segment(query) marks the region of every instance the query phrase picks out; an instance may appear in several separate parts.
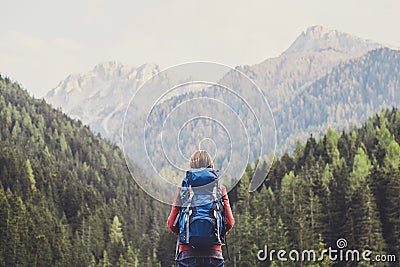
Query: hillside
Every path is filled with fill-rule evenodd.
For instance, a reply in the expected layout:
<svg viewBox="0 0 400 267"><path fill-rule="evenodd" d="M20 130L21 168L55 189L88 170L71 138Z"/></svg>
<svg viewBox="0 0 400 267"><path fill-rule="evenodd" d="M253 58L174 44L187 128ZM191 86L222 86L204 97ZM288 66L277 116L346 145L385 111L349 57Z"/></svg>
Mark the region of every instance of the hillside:
<svg viewBox="0 0 400 267"><path fill-rule="evenodd" d="M400 101L400 51L382 48L370 52L364 56L339 65L328 74L306 87L286 104L286 108L274 113L278 130L278 135L282 148L294 147L297 139L304 140L311 132L316 136L322 135L329 127L337 129L347 129L356 126L384 108L399 107Z"/></svg>
<svg viewBox="0 0 400 267"><path fill-rule="evenodd" d="M275 161L264 185L254 195L247 192L249 181L255 170L249 166L239 185L231 195L234 205L234 213L236 220L236 225L229 237L231 252L233 259L227 266L299 266L301 262L291 260L285 255L288 261L279 261L275 255L272 261L257 261L256 253L267 245L269 251L283 249L287 252L293 250L301 251L314 249L318 258L324 248L338 249L337 242L341 237L347 241L346 249L372 250L371 260L375 261L375 255L393 255L391 261L376 263L372 266L398 266L400 250L400 112L396 108L375 115L360 127L348 132L339 133L331 128L318 140L311 136L305 144L298 143L295 150L291 155L285 154ZM302 261L301 266L371 266L368 262L340 261L332 262L326 254L321 261Z"/></svg>
<svg viewBox="0 0 400 267"><path fill-rule="evenodd" d="M6 78L0 78L0 229L0 266L172 266L175 243L173 235L166 230L166 220L170 206L162 205L148 196L133 182L128 172L120 149L96 136L81 123L52 108L42 100L33 99L15 83ZM400 208L399 204L400 188L400 110L392 109L373 116L362 126L340 134L331 128L318 140L311 136L305 144L298 143L294 152L276 159L266 180L260 189L252 194L248 192L249 183L254 171L254 165L249 165L239 184L230 193L236 224L228 237L232 258L225 266L298 266L298 262L258 261L256 253L266 245L272 249L314 249L319 252L330 246L335 249L337 238L346 238L350 248L369 249L375 254L395 255L400 258ZM319 264L332 267L332 262L326 257ZM352 262L340 262L339 266L352 266ZM303 262L303 266L317 266L312 262ZM393 262L380 266L395 266Z"/></svg>
<svg viewBox="0 0 400 267"><path fill-rule="evenodd" d="M0 78L0 240L0 266L109 266L105 263L128 262L133 266L157 266L158 262L153 252L160 239L166 232L164 224L168 209L145 194L133 181L127 169L122 152L119 148L95 135L79 121L71 119L59 111L53 109L43 100L33 99L15 83L6 78Z"/></svg>

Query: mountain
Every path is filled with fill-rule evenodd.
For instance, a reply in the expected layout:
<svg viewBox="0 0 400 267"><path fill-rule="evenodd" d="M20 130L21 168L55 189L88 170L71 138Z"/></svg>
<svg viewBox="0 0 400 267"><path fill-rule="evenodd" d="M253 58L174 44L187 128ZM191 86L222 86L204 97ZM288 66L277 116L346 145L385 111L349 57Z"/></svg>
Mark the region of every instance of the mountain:
<svg viewBox="0 0 400 267"><path fill-rule="evenodd" d="M286 108L276 112L275 117L281 146L288 148L294 146L297 139L303 140L311 134L318 137L330 127L338 129L348 129L357 125L384 108L399 107L400 103L400 51L386 48L381 48L370 52L363 56L341 64L331 70L331 72L304 88L286 104Z"/></svg>
<svg viewBox="0 0 400 267"><path fill-rule="evenodd" d="M335 30L329 29L319 25L317 25L309 28L299 36L297 38L294 42L284 53L285 55L302 53L302 54L319 52L324 51L331 51L344 54L352 55L356 57L364 54L368 51L381 47L382 45L372 41L363 39L352 35Z"/></svg>
<svg viewBox="0 0 400 267"><path fill-rule="evenodd" d="M105 62L95 66L93 70L85 73L70 75L55 88L46 94L45 98L56 107L60 107L68 114L74 118L80 119L91 126L93 130L115 140L115 133L121 126L121 117L124 112L129 101L137 88L152 76L160 71L158 66L154 64L145 64L137 68L128 67L116 62ZM118 120L111 120L116 116Z"/></svg>
<svg viewBox="0 0 400 267"><path fill-rule="evenodd" d="M86 73L70 75L55 88L48 93L46 97L52 99L55 106L60 106L66 104L63 108L65 112L72 112L84 103L90 103L96 99L100 108L105 99L117 103L124 99L124 93L129 94L134 92L124 92L128 84L134 88L138 86L150 77L159 71L158 66L154 64L146 64L138 68L132 68L126 67L119 63L115 62L105 62L95 66L94 69ZM110 98L110 97L110 92L117 92L118 99ZM74 116L89 116L84 113L82 114L74 114Z"/></svg>
<svg viewBox="0 0 400 267"><path fill-rule="evenodd" d="M220 76L218 83L226 84L252 104L250 109L233 94L216 87L174 96L151 106L161 93L156 90L164 85L169 88L186 79L166 76L165 72L158 76L159 81L151 88L141 94L142 99L136 99L137 107L152 107L151 111L142 109L130 110L124 124L130 126L125 137L125 152L151 176L159 175L171 182L179 180L181 175L176 169L183 170L187 168L187 159L192 151L201 144L208 144L204 148L215 151L215 163L222 169L226 170L228 187L232 187L245 170L247 162L253 162L260 157L271 157L275 153L281 156L284 152L293 150L298 140L303 141L312 133L318 137L330 127L342 129L366 119L365 113L369 115L393 104L380 97L357 102L358 110L350 119L347 115L352 108L352 103L357 99L333 98L338 101L317 102L322 98L307 96L309 88L326 76L329 81L333 71L337 73L335 81L358 91L363 90L348 71L343 64L357 65L361 69L367 70L370 63L363 56L377 49L382 49L382 45L337 31L318 26L309 28L297 38L291 46L277 58L273 58L252 66L239 66L235 68L250 77L260 88L269 102L272 113L265 106L259 105L260 95L251 90L247 90L246 80L233 70ZM129 80L120 79L123 66L119 64L111 71L97 71L97 80L105 79L108 85L99 91L108 97L101 98L96 94L92 97L84 98L85 89L76 89L83 98L81 103L68 113L77 114L87 113L88 118L85 122L108 139L120 144L125 107L130 97L121 98L121 84ZM384 69L387 74L379 77L368 87L375 92L383 89L382 85L389 84L388 90L396 90L396 70ZM379 73L386 63L396 65L392 58L379 53L373 60L375 65L374 71ZM222 122L223 128L201 120L192 120L200 115ZM339 116L336 123L332 124L332 116L340 107L345 107L345 116ZM70 82L66 82L63 90L56 88L47 96L55 96L57 92L66 92ZM257 128L258 121L249 115L252 110L259 114L262 124ZM312 95L324 95L324 86L319 86ZM264 177L260 176L251 183L252 189L257 186ZM203 98L201 105L188 105L192 100ZM123 92L135 92L128 81ZM307 110L303 109L302 97L308 97ZM321 117L325 110L329 110L329 116ZM212 99L216 101L204 103L204 99ZM363 83L373 82L363 77ZM199 141L212 139L214 143ZM145 139L141 140L146 125ZM49 97L48 101L52 104L53 98ZM158 173L149 173L156 169ZM260 137L264 138L262 145ZM103 73L117 73L116 75Z"/></svg>
<svg viewBox="0 0 400 267"><path fill-rule="evenodd" d="M366 53L370 50L381 47L381 45L333 30L327 29L321 26L314 26L309 28L297 38L293 44L280 57L269 59L252 66L242 66L236 67L253 79L256 83L267 96L273 112L285 108L288 99L294 97L303 87L327 74L334 67L341 63ZM115 62L99 64L91 72L71 75L54 88L44 98L55 107L61 107L66 113L87 123L93 129L114 142L120 143L121 127L125 109L135 90L147 79L154 74L160 71L159 66L152 64L146 64L138 68L131 68ZM160 77L161 83L166 83L172 86L177 84L173 77Z"/></svg>
<svg viewBox="0 0 400 267"><path fill-rule="evenodd" d="M279 109L275 106L273 113L275 125L277 132L277 154L281 155L286 152L294 149L298 140L302 142L311 134L315 137L319 137L331 127L340 130L349 129L358 126L370 116L385 108L398 107L400 102L400 51L381 47L362 56L340 64L332 69L329 73L311 83L306 84L295 93L281 97L283 107ZM146 153L156 164L157 169L161 170L169 163L164 159L165 155L173 162L179 162L181 151L193 151L193 145L204 138L209 137L217 144L218 153L215 159L216 164L223 169L232 168L231 175L241 174L240 162L252 162L256 161L259 144L259 128L248 108L237 95L232 94L221 88L216 87L211 90L206 89L200 92L194 92L176 97L159 104L148 118L147 125L155 131L147 133L147 140L153 140L146 145ZM252 104L252 111L260 115L258 119L262 121L262 133L268 139L264 144L268 151L274 151L274 125L269 112L263 105ZM247 103L259 103L259 95L249 89L243 79L232 72L223 77L219 83L227 84L240 95L244 95ZM217 125L213 126L204 122L195 120L187 126L186 121L190 118L195 118L199 114L209 116L221 123L229 134L228 139L223 132ZM140 141L135 141L135 137L141 134L140 128L134 123L138 117L133 115L125 122L132 127L132 132L129 136L127 143L131 142L141 145ZM201 103L197 105L185 104L197 99L203 99ZM178 137L180 151L176 149L176 137ZM217 103L229 103L229 110L226 106ZM265 92L267 98L271 99L269 92ZM134 135L133 128L139 129ZM205 101L204 99L212 99L215 101ZM179 108L179 112L175 112L175 108ZM245 155L249 152L247 161ZM160 132L163 138L159 138ZM135 160L140 163L140 159Z"/></svg>
<svg viewBox="0 0 400 267"><path fill-rule="evenodd" d="M278 57L269 59L256 65L239 67L239 69L249 76L260 88L267 96L273 112L278 110L285 109L289 98L301 91L303 87L327 74L336 66L341 63L360 56L372 50L382 47L382 45L347 34L320 26L314 26L309 28L298 37L291 46Z"/></svg>

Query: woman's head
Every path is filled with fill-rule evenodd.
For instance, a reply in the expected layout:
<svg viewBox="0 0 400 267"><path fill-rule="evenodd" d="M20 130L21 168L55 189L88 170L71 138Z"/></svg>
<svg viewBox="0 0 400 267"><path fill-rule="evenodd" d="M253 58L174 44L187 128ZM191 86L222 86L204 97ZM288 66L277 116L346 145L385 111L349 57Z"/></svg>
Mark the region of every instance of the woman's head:
<svg viewBox="0 0 400 267"><path fill-rule="evenodd" d="M210 156L207 151L203 150L199 150L194 153L193 154L190 159L190 168L194 169L201 168L214 168L214 165Z"/></svg>

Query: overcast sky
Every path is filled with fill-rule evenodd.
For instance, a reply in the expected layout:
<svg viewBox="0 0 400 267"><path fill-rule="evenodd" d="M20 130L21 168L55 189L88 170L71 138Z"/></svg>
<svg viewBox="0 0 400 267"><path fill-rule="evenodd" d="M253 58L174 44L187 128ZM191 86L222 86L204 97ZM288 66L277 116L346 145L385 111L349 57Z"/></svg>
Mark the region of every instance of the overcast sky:
<svg viewBox="0 0 400 267"><path fill-rule="evenodd" d="M139 66L147 62L157 63L163 68L183 62L195 60L205 60L218 62L232 66L254 64L278 55L288 48L298 35L308 27L318 24L386 44L400 47L400 1L394 0L369 1L337 0L326 1L314 0L235 1L231 0L146 0L138 1L128 0L104 1L100 0L36 1L6 1L2 0L0 22L2 30L0 37L0 72L19 82L34 95L40 97L55 86L69 74L91 70L97 63L113 60L132 66Z"/></svg>

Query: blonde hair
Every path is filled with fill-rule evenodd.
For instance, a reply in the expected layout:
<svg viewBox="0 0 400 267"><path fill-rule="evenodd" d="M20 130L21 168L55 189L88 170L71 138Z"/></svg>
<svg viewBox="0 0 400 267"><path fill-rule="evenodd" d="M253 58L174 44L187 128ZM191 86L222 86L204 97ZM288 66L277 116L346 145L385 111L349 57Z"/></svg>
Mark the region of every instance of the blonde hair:
<svg viewBox="0 0 400 267"><path fill-rule="evenodd" d="M210 156L207 151L203 150L199 150L194 153L193 154L190 159L190 168L194 169L201 168L205 168L209 167L210 168L214 168L214 165Z"/></svg>

